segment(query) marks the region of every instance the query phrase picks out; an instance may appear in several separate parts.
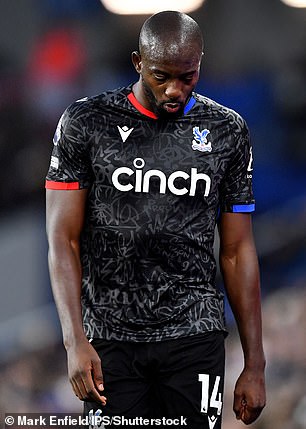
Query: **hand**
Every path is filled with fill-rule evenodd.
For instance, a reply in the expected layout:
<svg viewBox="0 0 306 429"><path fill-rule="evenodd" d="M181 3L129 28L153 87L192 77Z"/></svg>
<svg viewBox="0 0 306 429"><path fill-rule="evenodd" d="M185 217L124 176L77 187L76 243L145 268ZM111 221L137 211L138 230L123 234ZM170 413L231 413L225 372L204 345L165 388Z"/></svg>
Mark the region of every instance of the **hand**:
<svg viewBox="0 0 306 429"><path fill-rule="evenodd" d="M68 365L68 373L70 382L74 392L79 399L83 401L88 400L97 402L106 405L106 397L101 394L104 389L103 382L103 378L101 365L101 361L97 353L91 344L85 339L67 349Z"/></svg>
<svg viewBox="0 0 306 429"><path fill-rule="evenodd" d="M249 369L245 368L237 380L234 392L234 400L233 409L238 420L242 420L246 425L250 424L258 418L265 405L266 400L265 389L264 372L260 370Z"/></svg>

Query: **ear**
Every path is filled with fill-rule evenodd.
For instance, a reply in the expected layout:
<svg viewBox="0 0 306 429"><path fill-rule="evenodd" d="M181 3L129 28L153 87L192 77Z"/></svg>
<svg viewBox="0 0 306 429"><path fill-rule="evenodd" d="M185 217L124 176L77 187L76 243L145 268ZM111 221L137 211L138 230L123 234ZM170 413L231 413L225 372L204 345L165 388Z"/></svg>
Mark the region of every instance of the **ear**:
<svg viewBox="0 0 306 429"><path fill-rule="evenodd" d="M140 75L142 67L141 56L138 51L133 51L131 55L132 62L138 74L139 73Z"/></svg>

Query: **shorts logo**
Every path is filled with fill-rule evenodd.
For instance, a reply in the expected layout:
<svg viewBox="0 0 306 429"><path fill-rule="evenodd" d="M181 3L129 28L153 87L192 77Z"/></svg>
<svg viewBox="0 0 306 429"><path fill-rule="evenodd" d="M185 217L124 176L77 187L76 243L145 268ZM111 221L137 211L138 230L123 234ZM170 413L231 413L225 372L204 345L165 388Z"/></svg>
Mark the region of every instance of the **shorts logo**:
<svg viewBox="0 0 306 429"><path fill-rule="evenodd" d="M201 131L200 132L199 127L193 127L193 132L194 138L192 142L192 148L193 150L197 150L201 152L210 152L212 151L211 142L207 142L207 135L211 132L207 129L205 129Z"/></svg>
<svg viewBox="0 0 306 429"><path fill-rule="evenodd" d="M143 169L145 162L142 158L135 158L133 162L136 171L128 167L120 167L115 170L112 175L112 182L115 188L123 192L127 192L133 190L138 193L149 193L151 179L153 179L156 184L156 178L159 179L159 194L165 194L167 189L172 193L176 195L185 195L194 196L196 192L197 186L200 181L204 181L205 185L204 195L206 198L209 194L211 185L211 178L206 174L202 173L198 173L197 168L191 168L190 174L184 171L174 171L167 177L163 171L155 169L147 170L144 174ZM185 186L178 187L177 178L182 184L182 180L186 181L190 179L188 188ZM133 182L127 181L126 176L134 176Z"/></svg>
<svg viewBox="0 0 306 429"><path fill-rule="evenodd" d="M222 393L218 391L221 377L216 375L213 388L210 398L209 396L210 388L210 374L199 374L198 379L202 384L201 412L207 414L209 425L209 429L213 429L218 419L221 414L223 402L222 404ZM211 408L215 409L215 411L211 412Z"/></svg>

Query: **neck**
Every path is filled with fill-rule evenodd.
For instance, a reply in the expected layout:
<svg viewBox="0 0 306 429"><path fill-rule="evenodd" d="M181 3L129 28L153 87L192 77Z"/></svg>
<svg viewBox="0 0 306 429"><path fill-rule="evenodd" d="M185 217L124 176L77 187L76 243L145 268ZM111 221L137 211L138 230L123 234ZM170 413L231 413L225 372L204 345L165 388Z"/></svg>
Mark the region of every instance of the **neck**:
<svg viewBox="0 0 306 429"><path fill-rule="evenodd" d="M142 106L151 111L153 111L152 106L147 97L146 96L142 83L139 81L133 85L132 90L136 99Z"/></svg>

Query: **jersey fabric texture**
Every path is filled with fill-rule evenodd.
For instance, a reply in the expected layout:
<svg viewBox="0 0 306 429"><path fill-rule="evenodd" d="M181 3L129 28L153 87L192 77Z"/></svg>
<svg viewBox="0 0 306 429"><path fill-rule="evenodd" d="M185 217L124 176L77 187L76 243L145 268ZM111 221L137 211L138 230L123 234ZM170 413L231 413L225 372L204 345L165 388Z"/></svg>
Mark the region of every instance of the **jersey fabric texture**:
<svg viewBox="0 0 306 429"><path fill-rule="evenodd" d="M193 93L181 117L166 119L158 118L138 103L130 86L77 101L67 108L60 120L54 138L54 146L46 183L46 188L72 191L87 188L88 194L85 221L81 239L82 285L82 303L85 331L88 337L126 341L157 341L193 335L215 330L225 330L223 295L215 286L216 265L213 252L215 228L220 211L227 212L250 212L255 209L251 183L252 155L246 123L237 113L203 96Z"/></svg>

